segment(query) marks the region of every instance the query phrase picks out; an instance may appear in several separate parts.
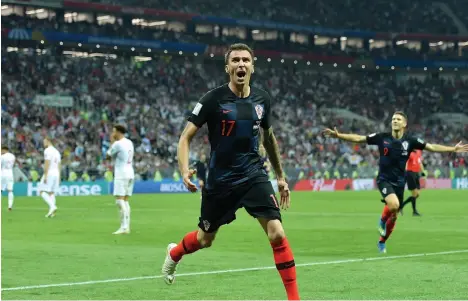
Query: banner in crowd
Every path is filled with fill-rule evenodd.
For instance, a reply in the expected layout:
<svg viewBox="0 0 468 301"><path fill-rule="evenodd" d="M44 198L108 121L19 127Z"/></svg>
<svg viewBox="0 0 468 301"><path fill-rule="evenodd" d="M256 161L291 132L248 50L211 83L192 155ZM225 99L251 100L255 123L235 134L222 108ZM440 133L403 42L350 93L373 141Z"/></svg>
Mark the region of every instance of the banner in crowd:
<svg viewBox="0 0 468 301"><path fill-rule="evenodd" d="M77 196L100 195L105 195L109 194L108 183L104 181L96 181L94 182L61 182L58 190L56 193L57 196ZM37 196L39 192L39 182L19 182L14 184L14 194L17 196Z"/></svg>
<svg viewBox="0 0 468 301"><path fill-rule="evenodd" d="M136 181L134 184L134 188L133 193L136 194L162 193L187 193L189 192L182 181L178 182L169 179L165 179L159 182L151 181ZM271 182L275 191L278 192L277 180L272 180ZM110 182L109 189L109 193L113 195L114 188L114 184ZM197 180L193 183L200 189Z"/></svg>
<svg viewBox="0 0 468 301"><path fill-rule="evenodd" d="M296 183L293 190L298 191L331 191L348 190L352 190L352 179L314 179L312 180L301 180Z"/></svg>
<svg viewBox="0 0 468 301"><path fill-rule="evenodd" d="M455 189L468 189L468 178L456 178L452 180L452 188Z"/></svg>
<svg viewBox="0 0 468 301"><path fill-rule="evenodd" d="M50 94L52 95L38 95L34 98L33 103L39 105L55 107L72 107L73 105L73 97L69 96L60 95L54 94Z"/></svg>

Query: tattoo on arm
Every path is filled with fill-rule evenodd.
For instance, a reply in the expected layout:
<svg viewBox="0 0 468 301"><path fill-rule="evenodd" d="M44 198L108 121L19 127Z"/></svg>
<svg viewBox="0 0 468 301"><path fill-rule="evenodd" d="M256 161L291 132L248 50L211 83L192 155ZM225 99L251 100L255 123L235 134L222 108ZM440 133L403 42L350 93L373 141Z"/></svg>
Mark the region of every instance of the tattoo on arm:
<svg viewBox="0 0 468 301"><path fill-rule="evenodd" d="M284 178L284 175L281 163L281 159L279 151L279 147L276 139L273 132L273 130L271 127L266 131L264 132L263 139L263 144L268 155L271 165L273 168L276 174L277 178Z"/></svg>

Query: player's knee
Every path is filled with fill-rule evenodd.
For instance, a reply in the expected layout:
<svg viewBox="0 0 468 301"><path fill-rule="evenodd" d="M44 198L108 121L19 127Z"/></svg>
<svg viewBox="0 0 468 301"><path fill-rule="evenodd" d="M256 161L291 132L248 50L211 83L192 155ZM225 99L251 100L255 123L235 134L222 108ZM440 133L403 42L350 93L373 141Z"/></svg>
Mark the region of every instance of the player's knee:
<svg viewBox="0 0 468 301"><path fill-rule="evenodd" d="M268 233L267 233L269 241L273 243L275 242L279 242L285 238L286 236L285 232L282 226L281 227L281 223L277 223L279 224L274 226L276 227L269 227L268 229Z"/></svg>
<svg viewBox="0 0 468 301"><path fill-rule="evenodd" d="M393 196L388 196L385 200L388 207L391 212L396 212L399 208L400 205L397 197L396 196L392 197Z"/></svg>
<svg viewBox="0 0 468 301"><path fill-rule="evenodd" d="M418 198L419 196L419 190L416 189L412 191L412 195L414 198Z"/></svg>
<svg viewBox="0 0 468 301"><path fill-rule="evenodd" d="M197 238L197 239L200 244L202 248L207 248L211 247L215 238L215 233L207 233L202 231L198 231Z"/></svg>

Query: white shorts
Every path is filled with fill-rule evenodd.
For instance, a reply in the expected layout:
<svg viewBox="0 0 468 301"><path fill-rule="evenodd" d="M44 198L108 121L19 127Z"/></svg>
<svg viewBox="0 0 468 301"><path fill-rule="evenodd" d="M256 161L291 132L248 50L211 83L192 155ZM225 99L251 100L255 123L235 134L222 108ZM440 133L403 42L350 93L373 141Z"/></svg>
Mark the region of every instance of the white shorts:
<svg viewBox="0 0 468 301"><path fill-rule="evenodd" d="M3 191L5 190L12 191L13 189L14 180L13 177L7 176L2 176L1 179L1 190Z"/></svg>
<svg viewBox="0 0 468 301"><path fill-rule="evenodd" d="M45 184L44 181L44 176L42 177L40 182L38 186L39 186L39 189L42 193L42 191L51 193L55 193L58 192L59 188L59 180L58 176L49 175L47 178L47 182Z"/></svg>
<svg viewBox="0 0 468 301"><path fill-rule="evenodd" d="M134 179L116 179L114 180L114 184L113 195L116 196L131 196L133 191L134 183Z"/></svg>

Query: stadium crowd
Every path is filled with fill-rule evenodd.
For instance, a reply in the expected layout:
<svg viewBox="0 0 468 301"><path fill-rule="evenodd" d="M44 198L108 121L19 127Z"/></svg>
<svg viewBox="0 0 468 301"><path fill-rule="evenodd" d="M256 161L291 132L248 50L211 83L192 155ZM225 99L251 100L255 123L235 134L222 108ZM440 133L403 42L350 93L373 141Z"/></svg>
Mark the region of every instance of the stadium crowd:
<svg viewBox="0 0 468 301"><path fill-rule="evenodd" d="M170 30L164 27L148 27L136 25L125 25L119 22L99 24L97 22L81 21L66 22L65 20L58 20L55 16L48 19L39 19L33 16L8 15L2 17L2 27L11 29L18 28L26 28L41 31L58 31L79 34L85 34L119 38L150 40L155 40L167 42L198 43L210 45L223 45L238 42L240 37L224 34L217 36L213 33L206 33ZM255 40L248 43L257 49L306 53L314 53L320 55L342 55L360 58L374 57L385 58L392 57L426 59L455 59L468 58L468 47L460 47L460 52L457 48L434 45L422 54L420 49L407 47L405 44L392 46L390 41L387 41L387 45L379 48L372 46L368 49L356 46L350 43L343 47L339 38L335 38L335 42L331 41L324 44L317 44L313 45L307 42L292 40L286 43L279 35L277 39Z"/></svg>
<svg viewBox="0 0 468 301"><path fill-rule="evenodd" d="M396 0L397 1L369 0L360 1L342 0L329 1L319 0L305 1L295 0L289 1L271 0L258 2L246 0L238 0L234 6L230 1L190 0L152 0L148 1L136 0L102 0L98 2L112 4L132 6L148 7L193 13L204 15L260 21L271 21L295 24L336 28L357 29L385 32L410 32L448 34L459 33L452 19L437 6L429 1L418 0L414 1ZM456 11L461 6L450 6Z"/></svg>
<svg viewBox="0 0 468 301"><path fill-rule="evenodd" d="M40 55L35 51L8 52L2 48L2 143L8 143L24 170L41 169L42 160L42 136L48 134L56 138L58 149L63 153L64 178L71 169L80 174L85 171L97 179L110 167L103 156L109 145L109 136L113 122L126 124L137 149L135 161L137 174L144 179L153 178L156 169L170 177L176 164L176 149L179 135L185 124L184 118L198 100L207 90L223 83L227 80L220 60L177 56L161 56L147 62L137 62L121 57L108 60L101 58L74 58L57 54L50 48ZM377 167L377 154L374 148L340 143L332 139L324 140L319 134L323 126L337 126L343 132L369 133L388 129L392 111L402 109L409 114L410 129L430 141L449 144L468 139L468 127L439 121L424 122L424 118L438 112L457 112L468 113L468 81L461 77L432 79L429 72L426 80L411 78L408 74L395 72L359 71L342 70L321 72L315 68L301 68L263 63L256 70L253 84L269 91L275 101L272 110L275 119L274 125L286 166L291 173L300 169L306 170L311 175L320 170L341 168L345 171L359 166L361 176L372 176ZM72 108L56 108L35 104L36 95L65 95L73 96L74 104ZM428 168L460 164L459 157L424 153ZM209 154L206 129L193 142L191 160L196 160L201 153Z"/></svg>

